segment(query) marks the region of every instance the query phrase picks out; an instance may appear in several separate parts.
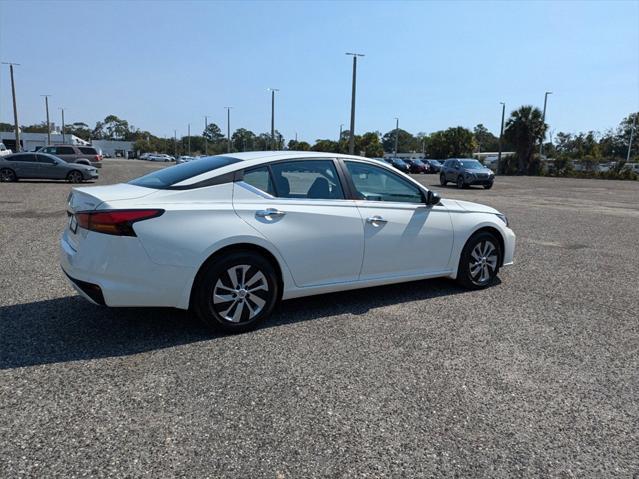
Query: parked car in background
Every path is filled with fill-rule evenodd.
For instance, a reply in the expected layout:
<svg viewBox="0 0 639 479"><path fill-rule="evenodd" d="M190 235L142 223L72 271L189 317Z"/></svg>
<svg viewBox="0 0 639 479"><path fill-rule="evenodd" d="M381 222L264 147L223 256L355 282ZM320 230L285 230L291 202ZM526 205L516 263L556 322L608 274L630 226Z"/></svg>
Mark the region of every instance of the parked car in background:
<svg viewBox="0 0 639 479"><path fill-rule="evenodd" d="M12 150L6 148L6 147L1 141L0 144L0 157L12 154Z"/></svg>
<svg viewBox="0 0 639 479"><path fill-rule="evenodd" d="M459 200L447 200L392 167L366 158L322 152L249 152L211 156L169 168L160 169L124 184L73 189L67 203L69 219L60 240L60 264L72 286L88 301L112 307L175 307L193 311L212 328L235 333L250 330L270 316L278 300L435 277L450 277L470 289L483 289L493 284L501 267L513 263L515 236L505 216L491 207Z"/></svg>
<svg viewBox="0 0 639 479"><path fill-rule="evenodd" d="M95 148L91 146L87 146L65 145L48 145L38 150L39 153L43 153L53 155L63 160L68 163L75 163L85 165L93 166L98 168L102 168L102 154Z"/></svg>
<svg viewBox="0 0 639 479"><path fill-rule="evenodd" d="M98 171L95 167L81 163L69 163L58 157L46 153L38 152L32 152L28 153L16 153L8 156L0 157L0 181L5 182L17 181L20 179L43 179L66 180L72 183L79 183L86 180L93 180L98 178Z"/></svg>
<svg viewBox="0 0 639 479"><path fill-rule="evenodd" d="M429 173L430 167L420 159L409 159L403 160L409 167L409 172L414 174L425 173Z"/></svg>
<svg viewBox="0 0 639 479"><path fill-rule="evenodd" d="M429 160L423 160L424 162L428 164L430 168L429 172L432 173L438 173L440 172L443 165L440 161L432 159L427 159Z"/></svg>
<svg viewBox="0 0 639 479"><path fill-rule="evenodd" d="M194 160L197 159L191 156L183 155L181 156L179 156L176 161L176 164L180 164L189 162Z"/></svg>
<svg viewBox="0 0 639 479"><path fill-rule="evenodd" d="M492 188L495 176L493 171L481 164L478 160L472 159L451 159L446 160L440 172L440 183L443 187L449 182L455 183L459 189L472 185L480 185L487 189Z"/></svg>
<svg viewBox="0 0 639 479"><path fill-rule="evenodd" d="M399 158L390 158L386 160L395 168L405 173L409 173L409 166L406 162Z"/></svg>
<svg viewBox="0 0 639 479"><path fill-rule="evenodd" d="M628 162L630 163L625 163L622 169L623 170L628 170L637 174L639 174L639 163L632 163Z"/></svg>
<svg viewBox="0 0 639 479"><path fill-rule="evenodd" d="M159 154L152 154L145 158L149 161L162 162L169 162L170 160L167 156Z"/></svg>

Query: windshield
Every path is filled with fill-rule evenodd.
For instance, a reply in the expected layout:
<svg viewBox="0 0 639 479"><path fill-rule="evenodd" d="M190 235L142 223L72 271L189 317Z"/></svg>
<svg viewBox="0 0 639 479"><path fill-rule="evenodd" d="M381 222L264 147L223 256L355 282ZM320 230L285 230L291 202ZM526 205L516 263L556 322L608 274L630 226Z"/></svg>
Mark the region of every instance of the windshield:
<svg viewBox="0 0 639 479"><path fill-rule="evenodd" d="M461 163L463 168L468 169L483 169L484 167L479 161L475 160L460 160L460 164Z"/></svg>
<svg viewBox="0 0 639 479"><path fill-rule="evenodd" d="M222 156L212 156L202 158L195 162L188 162L162 169L133 180L128 183L130 184L149 188L164 189L188 179L213 170L241 161L235 158Z"/></svg>

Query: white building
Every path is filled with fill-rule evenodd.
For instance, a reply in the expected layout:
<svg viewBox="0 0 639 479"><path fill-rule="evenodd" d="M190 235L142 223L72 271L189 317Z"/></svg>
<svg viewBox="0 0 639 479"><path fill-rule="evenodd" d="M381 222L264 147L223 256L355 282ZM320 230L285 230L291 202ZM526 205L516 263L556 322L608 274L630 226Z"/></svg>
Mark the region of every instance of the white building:
<svg viewBox="0 0 639 479"><path fill-rule="evenodd" d="M21 132L20 135L21 151L35 151L36 149L47 145L47 133L35 133ZM51 144L68 144L86 146L90 145L90 143L76 136L68 134L63 135L58 133L51 133ZM15 144L15 134L12 130L11 132L0 132L0 140L6 147L14 152L18 150Z"/></svg>
<svg viewBox="0 0 639 479"><path fill-rule="evenodd" d="M113 157L132 158L136 157L136 153L134 150L134 142L118 140L93 140L92 145L98 149L101 150L103 155L109 157Z"/></svg>

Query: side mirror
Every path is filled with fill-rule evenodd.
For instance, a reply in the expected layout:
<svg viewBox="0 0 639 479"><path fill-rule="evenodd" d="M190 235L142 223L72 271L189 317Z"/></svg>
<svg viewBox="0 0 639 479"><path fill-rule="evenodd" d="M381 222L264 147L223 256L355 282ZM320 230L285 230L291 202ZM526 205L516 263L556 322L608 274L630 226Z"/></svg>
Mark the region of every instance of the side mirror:
<svg viewBox="0 0 639 479"><path fill-rule="evenodd" d="M431 206L436 205L440 202L441 198L441 196L437 193L429 190L426 195L426 202L425 200L426 205Z"/></svg>

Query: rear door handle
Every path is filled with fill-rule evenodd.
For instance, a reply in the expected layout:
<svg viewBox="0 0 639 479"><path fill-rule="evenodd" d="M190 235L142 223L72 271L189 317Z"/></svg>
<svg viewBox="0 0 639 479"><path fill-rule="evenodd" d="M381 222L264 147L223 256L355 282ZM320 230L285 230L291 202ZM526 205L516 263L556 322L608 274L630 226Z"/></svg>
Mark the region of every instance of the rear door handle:
<svg viewBox="0 0 639 479"><path fill-rule="evenodd" d="M259 210L256 212L256 216L265 218L272 217L281 217L287 214L283 211L273 208L268 208L265 210Z"/></svg>
<svg viewBox="0 0 639 479"><path fill-rule="evenodd" d="M387 223L388 221L386 220L382 217L378 215L374 215L376 216L367 217L366 222L373 225L374 226L378 226L378 225Z"/></svg>

